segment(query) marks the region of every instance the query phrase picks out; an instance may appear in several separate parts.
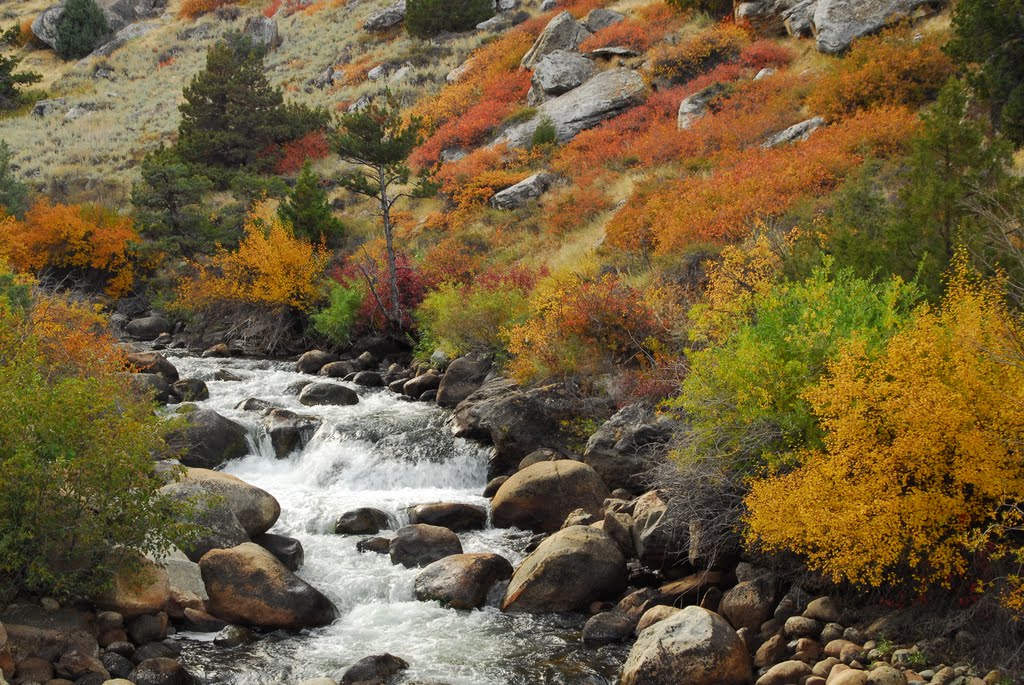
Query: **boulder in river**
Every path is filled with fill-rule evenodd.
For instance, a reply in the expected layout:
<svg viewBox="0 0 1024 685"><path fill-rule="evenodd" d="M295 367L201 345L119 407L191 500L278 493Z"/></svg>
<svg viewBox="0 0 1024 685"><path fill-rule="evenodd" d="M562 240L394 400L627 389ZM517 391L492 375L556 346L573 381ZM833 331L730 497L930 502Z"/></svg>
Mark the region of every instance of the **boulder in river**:
<svg viewBox="0 0 1024 685"><path fill-rule="evenodd" d="M477 608L483 605L491 588L500 581L510 579L514 571L511 564L500 555L488 553L473 553L471 554L458 554L446 557L430 564L417 577L415 583L415 593L418 600L425 601L438 601L443 605L462 610Z"/></svg>
<svg viewBox="0 0 1024 685"><path fill-rule="evenodd" d="M338 356L335 354L318 350L311 350L301 355L296 364L296 371L300 373L311 374L317 374L327 364L338 361Z"/></svg>
<svg viewBox="0 0 1024 685"><path fill-rule="evenodd" d="M481 506L464 503L431 503L418 505L409 509L409 521L414 524L421 523L444 527L456 532L481 529L485 527L487 520L487 511Z"/></svg>
<svg viewBox="0 0 1024 685"><path fill-rule="evenodd" d="M157 316L150 316L132 320L126 325L125 330L128 335L139 340L148 341L156 340L161 334L171 332L172 326L170 321L163 317Z"/></svg>
<svg viewBox="0 0 1024 685"><path fill-rule="evenodd" d="M211 409L186 405L187 409L179 410L181 425L174 428L165 439L171 450L180 452L178 459L185 466L210 469L216 468L227 461L245 456L249 451L246 428Z"/></svg>
<svg viewBox="0 0 1024 685"><path fill-rule="evenodd" d="M356 405L359 400L356 392L345 386L332 383L312 383L304 387L299 395L299 402L307 406L330 405Z"/></svg>
<svg viewBox="0 0 1024 685"><path fill-rule="evenodd" d="M192 378L179 380L172 384L172 388L174 392L182 401L189 402L203 401L209 399L209 391L205 382L199 379Z"/></svg>
<svg viewBox="0 0 1024 685"><path fill-rule="evenodd" d="M297 571L304 563L304 548L298 539L282 535L265 533L253 537L252 541L267 550L291 571Z"/></svg>
<svg viewBox="0 0 1024 685"><path fill-rule="evenodd" d="M571 460L538 462L514 474L499 488L492 501L493 520L496 527L517 527L540 532L553 532L560 528L568 515L579 508L596 517L603 516L603 502L609 495L608 489L594 470L585 464Z"/></svg>
<svg viewBox="0 0 1024 685"><path fill-rule="evenodd" d="M139 373L152 373L159 374L169 383L174 383L179 380L179 374L174 365L158 352L136 352L125 355L125 363L133 371Z"/></svg>
<svg viewBox="0 0 1024 685"><path fill-rule="evenodd" d="M338 614L337 609L324 595L290 571L268 551L253 543L245 543L228 550L211 550L198 562L210 598L209 607L212 614L229 622L268 628L277 628L294 630L326 625L334 621Z"/></svg>
<svg viewBox="0 0 1024 685"><path fill-rule="evenodd" d="M386 653L385 654L369 656L359 660L344 673L340 681L340 685L365 685L384 684L390 682L393 677L400 672L408 669L409 664L399 657Z"/></svg>
<svg viewBox="0 0 1024 685"><path fill-rule="evenodd" d="M449 556L463 553L462 545L457 535L447 528L425 524L413 524L400 529L390 543L390 557L393 564L400 564L406 567L424 567L434 562Z"/></svg>
<svg viewBox="0 0 1024 685"><path fill-rule="evenodd" d="M749 685L752 681L751 661L746 646L733 628L719 615L697 606L690 606L652 625L640 634L622 668L621 685L676 685L681 682L690 685Z"/></svg>
<svg viewBox="0 0 1024 685"><path fill-rule="evenodd" d="M279 460L288 457L291 453L307 444L320 425L320 420L312 416L303 416L289 410L276 408L268 411L264 416L263 425L269 437L276 456Z"/></svg>
<svg viewBox="0 0 1024 685"><path fill-rule="evenodd" d="M586 610L592 601L617 597L626 586L627 578L626 560L614 541L604 532L588 526L572 526L561 530L545 540L522 563L515 571L502 603L502 611L541 613L578 611Z"/></svg>
<svg viewBox="0 0 1024 685"><path fill-rule="evenodd" d="M391 527L391 520L387 513L380 510L368 507L364 507L346 512L339 516L335 524L335 533L347 535L370 535L378 533L381 529L387 529Z"/></svg>

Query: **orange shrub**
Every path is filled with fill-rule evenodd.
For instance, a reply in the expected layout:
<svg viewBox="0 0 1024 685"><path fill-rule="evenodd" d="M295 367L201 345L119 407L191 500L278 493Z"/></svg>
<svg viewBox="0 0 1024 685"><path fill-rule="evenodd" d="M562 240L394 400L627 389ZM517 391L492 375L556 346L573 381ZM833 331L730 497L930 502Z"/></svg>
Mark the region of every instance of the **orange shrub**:
<svg viewBox="0 0 1024 685"><path fill-rule="evenodd" d="M603 212L611 208L611 202L595 182L582 185L577 185L549 195L545 198L543 205L545 222L550 231L558 235L567 233L591 221Z"/></svg>
<svg viewBox="0 0 1024 685"><path fill-rule="evenodd" d="M734 60L740 54L743 47L749 40L749 33L744 29L729 21L723 21L675 44L664 44L652 51L650 56L651 70L654 76L676 83L683 83L720 64Z"/></svg>
<svg viewBox="0 0 1024 685"><path fill-rule="evenodd" d="M781 67L787 65L793 61L794 57L792 50L772 40L760 39L744 47L739 56L738 62L749 69L758 70L767 67Z"/></svg>
<svg viewBox="0 0 1024 685"><path fill-rule="evenodd" d="M657 38L653 36L648 32L647 28L632 20L625 20L600 30L585 40L580 46L580 52L587 52L606 47L626 47L644 53Z"/></svg>
<svg viewBox="0 0 1024 685"><path fill-rule="evenodd" d="M227 5L232 4L235 0L184 0L178 13L181 18L193 19Z"/></svg>
<svg viewBox="0 0 1024 685"><path fill-rule="evenodd" d="M112 296L121 296L129 291L134 279L134 270L129 258L129 245L138 239L131 220L98 206L52 205L45 200L40 200L27 212L23 221L9 216L0 221L0 230L5 236L4 245L0 246L0 256L6 256L13 267L24 272L36 273L49 269L75 272L89 276L97 276L105 282L107 292Z"/></svg>
<svg viewBox="0 0 1024 685"><path fill-rule="evenodd" d="M831 120L879 105L918 107L935 98L942 86L953 72L952 62L942 49L940 37L931 36L917 39L907 29L899 28L856 41L847 56L836 64L829 74L820 79L808 102L813 111Z"/></svg>
<svg viewBox="0 0 1024 685"><path fill-rule="evenodd" d="M905 151L906 145L918 122L910 111L902 108L887 108L864 113L844 122L817 132L804 142L767 149L756 147L727 155L711 176L695 175L679 180L668 180L637 194L610 223L608 229L609 244L632 251L647 235L658 253L680 253L690 245L710 242L722 244L745 237L753 220L782 214L803 198L816 196L828 191L845 175L861 163L865 155L884 157Z"/></svg>

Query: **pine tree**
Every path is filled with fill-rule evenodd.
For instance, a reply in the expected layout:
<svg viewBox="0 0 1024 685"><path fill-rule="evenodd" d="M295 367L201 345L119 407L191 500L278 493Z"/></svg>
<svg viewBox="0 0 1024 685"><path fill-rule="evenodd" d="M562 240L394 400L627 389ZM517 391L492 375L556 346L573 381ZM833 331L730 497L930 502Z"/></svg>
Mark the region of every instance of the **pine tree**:
<svg viewBox="0 0 1024 685"><path fill-rule="evenodd" d="M0 139L0 215L7 214L21 217L28 208L28 188L15 177L11 168L11 161L13 153L8 144Z"/></svg>
<svg viewBox="0 0 1024 685"><path fill-rule="evenodd" d="M313 241L323 241L329 243L337 243L342 235L343 227L341 222L333 216L326 192L321 188L319 179L308 160L304 165L295 187L289 195L279 206L279 213L283 221L291 224L296 236Z"/></svg>
<svg viewBox="0 0 1024 685"><path fill-rule="evenodd" d="M0 55L0 109L8 109L15 106L21 93L21 87L39 82L43 78L39 73L28 71L17 71L22 59L18 56L8 56Z"/></svg>
<svg viewBox="0 0 1024 685"><path fill-rule="evenodd" d="M67 0L57 27L56 51L64 60L79 59L89 54L110 35L110 27L103 11L94 0Z"/></svg>
<svg viewBox="0 0 1024 685"><path fill-rule="evenodd" d="M134 185L132 196L132 201L136 211L136 220L142 235L161 244L164 248L189 257L213 247L210 223L202 211L201 202L204 194L212 188L212 184L206 177L184 162L171 150L162 147L145 157L141 165L142 180Z"/></svg>

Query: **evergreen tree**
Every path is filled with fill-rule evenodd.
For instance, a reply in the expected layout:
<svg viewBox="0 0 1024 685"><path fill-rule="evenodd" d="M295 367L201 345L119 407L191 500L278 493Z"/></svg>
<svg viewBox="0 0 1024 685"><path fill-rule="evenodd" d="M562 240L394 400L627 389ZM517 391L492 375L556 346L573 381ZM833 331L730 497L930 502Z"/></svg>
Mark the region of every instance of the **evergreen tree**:
<svg viewBox="0 0 1024 685"><path fill-rule="evenodd" d="M494 5L492 0L408 0L406 9L405 24L407 31L412 35L419 37L428 37L443 32L460 32L472 29L478 24L494 16Z"/></svg>
<svg viewBox="0 0 1024 685"><path fill-rule="evenodd" d="M156 242L173 253L189 257L213 247L214 238L211 226L202 209L201 202L204 194L212 188L212 184L206 177L184 162L172 150L161 147L144 158L141 167L142 180L133 187L132 200L136 213L136 220L142 235Z"/></svg>
<svg viewBox="0 0 1024 685"><path fill-rule="evenodd" d="M325 112L298 105L285 105L281 91L271 86L263 71L264 51L239 34L232 34L208 49L206 69L196 75L184 91L185 102L180 107L182 117L179 129L178 152L184 161L228 170L257 165L261 157L274 145L290 140L327 125Z"/></svg>
<svg viewBox="0 0 1024 685"><path fill-rule="evenodd" d="M13 153L8 144L0 139L0 212L21 217L28 208L28 188L14 176L11 164Z"/></svg>
<svg viewBox="0 0 1024 685"><path fill-rule="evenodd" d="M56 52L64 59L79 59L89 54L110 35L110 27L103 11L94 0L67 0L57 27Z"/></svg>
<svg viewBox="0 0 1024 685"><path fill-rule="evenodd" d="M291 224L296 235L312 241L324 241L328 243L337 243L341 236L343 229L342 223L333 216L326 192L320 187L320 180L309 162L306 162L294 188L287 198L278 206L281 219Z"/></svg>
<svg viewBox="0 0 1024 685"><path fill-rule="evenodd" d="M39 82L43 78L39 73L28 71L18 71L22 58L16 55L6 56L0 54L0 109L9 109L16 105L21 91L21 87Z"/></svg>

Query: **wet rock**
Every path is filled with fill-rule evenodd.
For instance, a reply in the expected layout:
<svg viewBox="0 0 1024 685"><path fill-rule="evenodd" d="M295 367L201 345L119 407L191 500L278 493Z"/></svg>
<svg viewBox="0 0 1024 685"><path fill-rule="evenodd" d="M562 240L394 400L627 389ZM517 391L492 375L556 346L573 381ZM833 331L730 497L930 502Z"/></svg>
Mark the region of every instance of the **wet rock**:
<svg viewBox="0 0 1024 685"><path fill-rule="evenodd" d="M226 418L212 409L204 408L193 408L182 416L182 425L174 428L166 437L166 442L171 449L178 453L178 459L185 466L209 469L215 468L230 460L242 457L249 453L246 428L238 423Z"/></svg>
<svg viewBox="0 0 1024 685"><path fill-rule="evenodd" d="M340 681L340 685L371 685L377 683L383 684L400 672L408 669L409 665L404 659L386 653L381 655L368 656L358 661L344 673Z"/></svg>
<svg viewBox="0 0 1024 685"><path fill-rule="evenodd" d="M444 407L453 408L482 386L487 375L492 367L492 358L488 355L477 353L473 353L458 358L451 362L441 380L438 388L436 400L439 405Z"/></svg>
<svg viewBox="0 0 1024 685"><path fill-rule="evenodd" d="M304 550L300 541L294 538L278 534L264 533L253 537L251 541L267 550L287 568L291 571L298 571L304 563Z"/></svg>
<svg viewBox="0 0 1024 685"><path fill-rule="evenodd" d="M296 364L296 371L300 373L313 374L317 374L327 364L338 361L338 356L332 353L318 350L312 350L301 355Z"/></svg>
<svg viewBox="0 0 1024 685"><path fill-rule="evenodd" d="M625 558L608 534L590 527L574 526L559 531L545 540L522 563L513 575L502 604L502 611L541 613L585 610L593 601L617 596L625 586L627 575Z"/></svg>
<svg viewBox="0 0 1024 685"><path fill-rule="evenodd" d="M180 653L180 645L172 642L150 642L138 647L136 651L130 659L136 663L140 663L148 659L161 658L175 659Z"/></svg>
<svg viewBox="0 0 1024 685"><path fill-rule="evenodd" d="M389 554L391 539L383 537L372 537L366 538L357 542L356 547L357 551L364 553L371 552L379 554Z"/></svg>
<svg viewBox="0 0 1024 685"><path fill-rule="evenodd" d="M268 628L298 629L326 625L338 617L337 609L324 595L291 572L269 552L253 543L245 543L229 550L211 550L199 561L204 582L210 597L209 606L213 615L231 622Z"/></svg>
<svg viewBox="0 0 1024 685"><path fill-rule="evenodd" d="M608 496L608 490L595 471L587 465L571 460L561 460L535 464L513 475L499 489L492 502L494 525L498 527L518 527L539 532L553 532L561 527L569 513L579 508L594 516L603 516L603 502Z"/></svg>
<svg viewBox="0 0 1024 685"><path fill-rule="evenodd" d="M214 374L214 380L222 382L239 382L243 380L242 376L226 369L219 369Z"/></svg>
<svg viewBox="0 0 1024 685"><path fill-rule="evenodd" d="M490 201L491 206L497 209L512 210L523 206L541 197L550 187L556 178L551 174L539 172L532 175L510 187L504 189L495 194Z"/></svg>
<svg viewBox="0 0 1024 685"><path fill-rule="evenodd" d="M457 535L446 528L424 524L413 524L399 529L389 548L392 564L400 564L406 567L424 567L434 562L449 556L463 553L462 545Z"/></svg>
<svg viewBox="0 0 1024 685"><path fill-rule="evenodd" d="M457 532L483 529L487 521L487 511L483 507L464 503L432 503L415 506L409 510L409 519L412 524L422 523L444 527Z"/></svg>
<svg viewBox="0 0 1024 685"><path fill-rule="evenodd" d="M154 340L162 334L172 332L172 326L170 321L163 317L157 316L150 316L132 320L125 326L125 332L130 336L136 339L146 341L150 341Z"/></svg>
<svg viewBox="0 0 1024 685"><path fill-rule="evenodd" d="M439 387L441 382L441 376L434 370L432 369L426 373L411 379L406 382L403 386L402 393L413 398L419 398L425 393L432 390L436 391Z"/></svg>
<svg viewBox="0 0 1024 685"><path fill-rule="evenodd" d="M509 476L501 476L492 479L487 483L482 493L482 496L488 498L493 498L494 496L500 488L502 484L508 480Z"/></svg>
<svg viewBox="0 0 1024 685"><path fill-rule="evenodd" d="M392 525L391 520L387 513L373 508L363 507L342 514L336 521L335 534L355 535L375 534L383 529L389 529Z"/></svg>
<svg viewBox="0 0 1024 685"><path fill-rule="evenodd" d="M299 396L299 403L308 406L331 405L356 405L359 400L356 392L344 386L331 383L313 383L304 387Z"/></svg>
<svg viewBox="0 0 1024 685"><path fill-rule="evenodd" d="M214 633L219 632L227 626L226 622L217 618L203 610L187 608L184 611L185 626L189 629L197 632Z"/></svg>
<svg viewBox="0 0 1024 685"><path fill-rule="evenodd" d="M137 352L125 355L125 363L133 372L155 374L162 376L169 383L174 383L179 380L179 374L176 368L160 352Z"/></svg>
<svg viewBox="0 0 1024 685"><path fill-rule="evenodd" d="M748 685L753 679L746 646L725 620L718 615L696 606L690 606L641 632L623 667L621 681L622 685L675 685L684 681L688 685Z"/></svg>
<svg viewBox="0 0 1024 685"><path fill-rule="evenodd" d="M364 387L382 387L385 385L384 380L379 373L372 371L361 371L355 375L352 382Z"/></svg>
<svg viewBox="0 0 1024 685"><path fill-rule="evenodd" d="M637 622L620 611L609 611L592 616L584 626L582 637L584 645L591 647L599 647L604 645L623 641L632 636Z"/></svg>
<svg viewBox="0 0 1024 685"><path fill-rule="evenodd" d="M457 554L443 558L428 565L417 577L415 583L415 593L418 600L425 601L439 601L443 605L462 610L477 608L483 605L491 588L499 581L511 578L513 571L511 564L498 554L482 553L473 554Z"/></svg>
<svg viewBox="0 0 1024 685"><path fill-rule="evenodd" d="M242 626L230 625L226 625L215 637L213 641L216 646L226 648L236 647L250 643L255 640L255 636L251 630Z"/></svg>
<svg viewBox="0 0 1024 685"><path fill-rule="evenodd" d="M132 619L127 625L127 633L133 643L137 645L142 645L152 642L157 642L165 637L168 625L167 615L145 614Z"/></svg>
<svg viewBox="0 0 1024 685"><path fill-rule="evenodd" d="M567 11L559 14L551 20L521 61L521 67L530 69L537 65L543 57L557 50L576 51L580 44L592 33Z"/></svg>
<svg viewBox="0 0 1024 685"><path fill-rule="evenodd" d="M641 490L644 485L640 475L647 469L647 461L653 450L666 443L672 434L672 422L656 417L653 408L643 403L636 403L625 407L610 418L589 438L584 451L584 462L594 469L610 489L623 488Z"/></svg>
<svg viewBox="0 0 1024 685"><path fill-rule="evenodd" d="M306 445L320 426L320 420L315 417L299 415L289 410L276 408L268 411L263 420L263 427L269 437L277 459L287 458L290 454Z"/></svg>
<svg viewBox="0 0 1024 685"><path fill-rule="evenodd" d="M182 401L189 402L201 401L209 399L209 391L205 382L199 379L183 379L172 384L172 388L174 392Z"/></svg>
<svg viewBox="0 0 1024 685"><path fill-rule="evenodd" d="M319 371L318 375L331 378L344 378L356 372L352 361L336 361L324 365Z"/></svg>
<svg viewBox="0 0 1024 685"><path fill-rule="evenodd" d="M128 680L138 685L193 685L194 679L182 665L175 660L167 658L156 658L140 662L128 676Z"/></svg>

